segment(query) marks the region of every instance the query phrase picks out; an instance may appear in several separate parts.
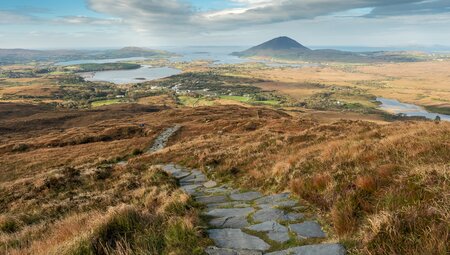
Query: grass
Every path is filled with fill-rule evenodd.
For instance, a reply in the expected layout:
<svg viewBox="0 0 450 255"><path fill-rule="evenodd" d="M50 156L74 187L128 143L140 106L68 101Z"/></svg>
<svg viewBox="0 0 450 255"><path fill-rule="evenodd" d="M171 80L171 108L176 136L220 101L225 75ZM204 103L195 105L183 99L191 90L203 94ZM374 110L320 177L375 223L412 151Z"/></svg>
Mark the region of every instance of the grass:
<svg viewBox="0 0 450 255"><path fill-rule="evenodd" d="M185 106L191 107L206 106L210 106L214 105L214 101L213 100L209 100L202 97L181 96L180 96L178 96L178 98L181 104Z"/></svg>
<svg viewBox="0 0 450 255"><path fill-rule="evenodd" d="M210 116L208 124L196 124L185 128L171 148L170 153L161 153L163 160L169 162L177 162L194 167L212 167L215 178L228 180L245 188L257 188L268 191L281 191L289 189L301 198L320 210L319 221L329 224L330 236L347 244L350 254L447 254L449 238L448 225L450 215L446 207L450 202L445 194L449 192L448 186L450 152L448 144L450 124L443 122L437 124L433 122L400 122L389 125L344 120L323 124L311 120L284 116L280 113L264 111L257 114L251 109L246 112L229 110L230 115ZM232 118L232 125L225 125L227 118Z"/></svg>
<svg viewBox="0 0 450 255"><path fill-rule="evenodd" d="M208 242L201 234L198 213L194 203L188 196L177 188L176 181L151 163L133 163L133 158L143 157L142 151L146 149L154 137L163 127L139 125L129 117L155 111L152 107L136 105L127 110L128 106L123 106L117 111L112 108L106 110L76 111L77 120L73 118L74 111L58 112L42 106L19 106L16 112L14 106L10 105L0 124L3 133L8 125L18 125L21 115L30 124L21 130L17 129L2 138L1 159L4 167L0 176L1 188L0 204L3 209L0 213L0 254L198 254ZM128 165L111 165L114 158L128 158ZM8 144L16 144L15 139L24 139L24 149L18 150ZM66 130L57 138L59 132L54 133L53 128L66 124ZM19 160L16 165L11 157L29 159L27 163ZM28 153L39 154L36 158L30 157ZM55 119L59 113L65 116ZM36 113L37 119L29 118ZM39 127L41 121L46 124Z"/></svg>
<svg viewBox="0 0 450 255"><path fill-rule="evenodd" d="M56 205L36 206L33 214L37 214L37 219L30 221L27 213L9 211L5 217L2 213L0 243L0 252L8 254L191 254L202 254L203 248L209 242L201 236L197 226L198 217L197 210L191 205L192 201L182 192L176 188L175 181L155 167L151 167L147 170L143 165L133 165L124 169L110 168L111 174L102 178L93 178L89 176L82 176L80 170L73 169L76 174L69 172L63 173L61 177L48 177L44 182L42 187L36 189L37 194L27 194L39 202L57 196ZM71 202L63 202L68 198L82 191L89 195ZM46 228L39 228L40 224ZM14 213L16 218L11 218ZM7 190L6 195L11 191Z"/></svg>
<svg viewBox="0 0 450 255"><path fill-rule="evenodd" d="M95 108L97 107L106 106L110 105L115 104L123 103L124 101L120 99L108 99L110 100L106 100L96 101L91 103L91 106Z"/></svg>
<svg viewBox="0 0 450 255"><path fill-rule="evenodd" d="M251 101L251 98L250 97L240 96L221 96L220 98L224 99L237 101L247 103Z"/></svg>
<svg viewBox="0 0 450 255"><path fill-rule="evenodd" d="M444 107L430 106L426 106L425 109L430 112L435 113L450 115L450 107Z"/></svg>
<svg viewBox="0 0 450 255"><path fill-rule="evenodd" d="M2 171L0 178L1 227L0 248L12 254L50 254L54 251L74 250L74 255L100 249L117 254L129 254L156 249L158 254L187 251L194 254L207 243L202 237L196 207L186 195L177 190L173 179L152 166L157 162L171 162L199 168L209 168L212 178L231 182L244 189L258 189L271 192L292 191L308 206L308 215L315 213L331 238L326 241L340 241L347 245L350 254L448 254L450 214L448 210L449 200L450 124L446 122L414 121L378 124L362 121L343 120L322 122L303 114L290 115L280 110L232 105L207 107L166 109L137 105L112 105L104 109L80 111L56 111L48 107L10 104L0 113L5 117L0 120L0 147ZM170 141L169 148L156 153L139 155L163 129L176 123L184 126ZM134 153L139 156L129 159L127 166L108 166L110 161ZM99 246L92 240L100 240Z"/></svg>
<svg viewBox="0 0 450 255"><path fill-rule="evenodd" d="M250 97L242 96L220 96L221 99L237 101L238 102L250 104L263 105L275 106L280 105L280 102L276 100L256 100Z"/></svg>

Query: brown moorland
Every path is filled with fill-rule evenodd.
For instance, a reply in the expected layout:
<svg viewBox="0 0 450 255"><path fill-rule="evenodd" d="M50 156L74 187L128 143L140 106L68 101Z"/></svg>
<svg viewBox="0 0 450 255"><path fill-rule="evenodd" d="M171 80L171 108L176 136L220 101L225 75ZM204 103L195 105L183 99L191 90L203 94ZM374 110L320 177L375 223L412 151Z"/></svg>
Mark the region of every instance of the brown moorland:
<svg viewBox="0 0 450 255"><path fill-rule="evenodd" d="M349 120L323 121L315 119L313 114L288 114L283 111L256 107L248 108L234 105L176 109L137 105L116 105L90 110L55 110L40 106L1 104L0 108L5 117L0 120L1 146L0 210L0 251L15 254L78 254L85 250L89 254L143 254L147 251L165 254L195 254L206 242L198 231L199 220L195 208L186 196L178 191L173 180L155 167L158 163L173 162L202 169L214 178L245 188L256 188L266 192L289 190L294 192L310 211L318 214L332 237L344 243L352 254L446 254L449 250L450 213L448 209L450 193L450 122L408 121L382 125L370 122ZM183 127L171 140L168 148L154 154L142 154L158 133L176 123ZM110 164L128 159L130 163L125 167ZM18 108L30 110L28 115Z"/></svg>

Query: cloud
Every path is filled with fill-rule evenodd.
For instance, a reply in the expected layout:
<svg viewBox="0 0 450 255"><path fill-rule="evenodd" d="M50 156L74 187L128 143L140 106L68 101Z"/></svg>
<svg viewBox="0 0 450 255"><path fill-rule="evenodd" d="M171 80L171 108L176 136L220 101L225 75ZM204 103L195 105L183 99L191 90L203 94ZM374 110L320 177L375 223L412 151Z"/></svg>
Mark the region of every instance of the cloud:
<svg viewBox="0 0 450 255"><path fill-rule="evenodd" d="M96 18L84 16L63 16L52 21L57 24L79 25L91 25L102 26L119 25L123 24L123 20L119 18Z"/></svg>
<svg viewBox="0 0 450 255"><path fill-rule="evenodd" d="M371 10L370 14L360 16L367 17L391 16L412 14L449 12L450 0L348 0L344 1L340 0L228 0L238 7L212 11L201 11L185 1L181 0L87 0L88 6L94 11L122 18L124 22L129 24L140 32L156 32L164 34L188 32L204 33L225 30L231 30L246 26L276 23L289 21L313 19L319 17L359 9Z"/></svg>
<svg viewBox="0 0 450 255"><path fill-rule="evenodd" d="M377 17L392 16L415 15L437 14L444 13L450 13L450 1L444 0L428 0L426 1L422 1L417 3L413 3L397 4L389 6L381 6L373 9L372 12L365 16L369 17Z"/></svg>
<svg viewBox="0 0 450 255"><path fill-rule="evenodd" d="M54 18L44 18L35 16L30 12L26 10L0 10L0 25L17 25L30 24L34 25L38 24L43 25L83 25L102 26L119 25L123 24L123 20L120 18L101 18L82 16L65 16Z"/></svg>
<svg viewBox="0 0 450 255"><path fill-rule="evenodd" d="M8 11L0 10L0 25L4 25L19 24L31 23L35 21L35 19L31 16L19 13L12 11Z"/></svg>

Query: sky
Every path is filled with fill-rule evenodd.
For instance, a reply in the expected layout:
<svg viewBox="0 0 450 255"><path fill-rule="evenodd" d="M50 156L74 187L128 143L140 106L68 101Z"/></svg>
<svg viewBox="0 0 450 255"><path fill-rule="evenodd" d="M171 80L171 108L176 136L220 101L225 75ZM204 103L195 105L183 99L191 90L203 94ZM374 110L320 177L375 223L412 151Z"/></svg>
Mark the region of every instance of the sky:
<svg viewBox="0 0 450 255"><path fill-rule="evenodd" d="M254 45L278 36L289 36L307 46L322 46L320 45L383 47L450 45L450 0L0 0L0 48L31 48L42 49L65 48L92 48L134 46L154 47L171 46L197 46Z"/></svg>

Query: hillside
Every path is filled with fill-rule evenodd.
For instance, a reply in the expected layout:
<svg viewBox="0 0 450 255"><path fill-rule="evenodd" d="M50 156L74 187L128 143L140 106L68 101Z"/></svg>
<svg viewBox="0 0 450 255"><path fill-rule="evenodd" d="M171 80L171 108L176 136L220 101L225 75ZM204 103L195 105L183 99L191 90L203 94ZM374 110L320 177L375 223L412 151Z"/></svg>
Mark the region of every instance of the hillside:
<svg viewBox="0 0 450 255"><path fill-rule="evenodd" d="M0 65L19 64L24 64L30 62L62 62L66 61L90 59L98 60L102 59L119 58L142 57L164 57L173 56L174 54L165 51L142 48L134 47L125 47L125 48L109 50L39 50L17 49L0 49Z"/></svg>
<svg viewBox="0 0 450 255"><path fill-rule="evenodd" d="M310 51L310 49L302 45L296 41L288 37L283 36L285 37L279 37L266 42L254 47L251 48L247 51L252 52L256 52L266 50L291 50L306 51Z"/></svg>
<svg viewBox="0 0 450 255"><path fill-rule="evenodd" d="M294 40L288 37L278 37L244 51L231 53L233 55L246 58L263 58L283 60L298 61L333 62L360 62L364 63L377 62L410 62L419 61L419 58L406 52L349 52L330 49L312 50L306 47Z"/></svg>
<svg viewBox="0 0 450 255"><path fill-rule="evenodd" d="M202 233L203 226L196 206L188 196L179 190L174 179L160 170L156 164L173 163L201 169L208 177L235 187L258 190L269 193L291 191L296 195L306 215L317 215L331 239L344 243L350 254L446 254L449 235L448 193L449 189L449 123L417 122L400 122L382 125L361 121L339 121L323 123L310 117L290 115L278 110L232 106L223 106L175 109L135 105L119 105L93 110L54 110L49 107L11 104L2 104L1 132L0 163L2 167L0 178L0 253L13 254L135 254L144 251L151 254L202 254L200 248L209 244ZM157 153L143 154L163 130L176 124L183 128L169 141L169 147Z"/></svg>

